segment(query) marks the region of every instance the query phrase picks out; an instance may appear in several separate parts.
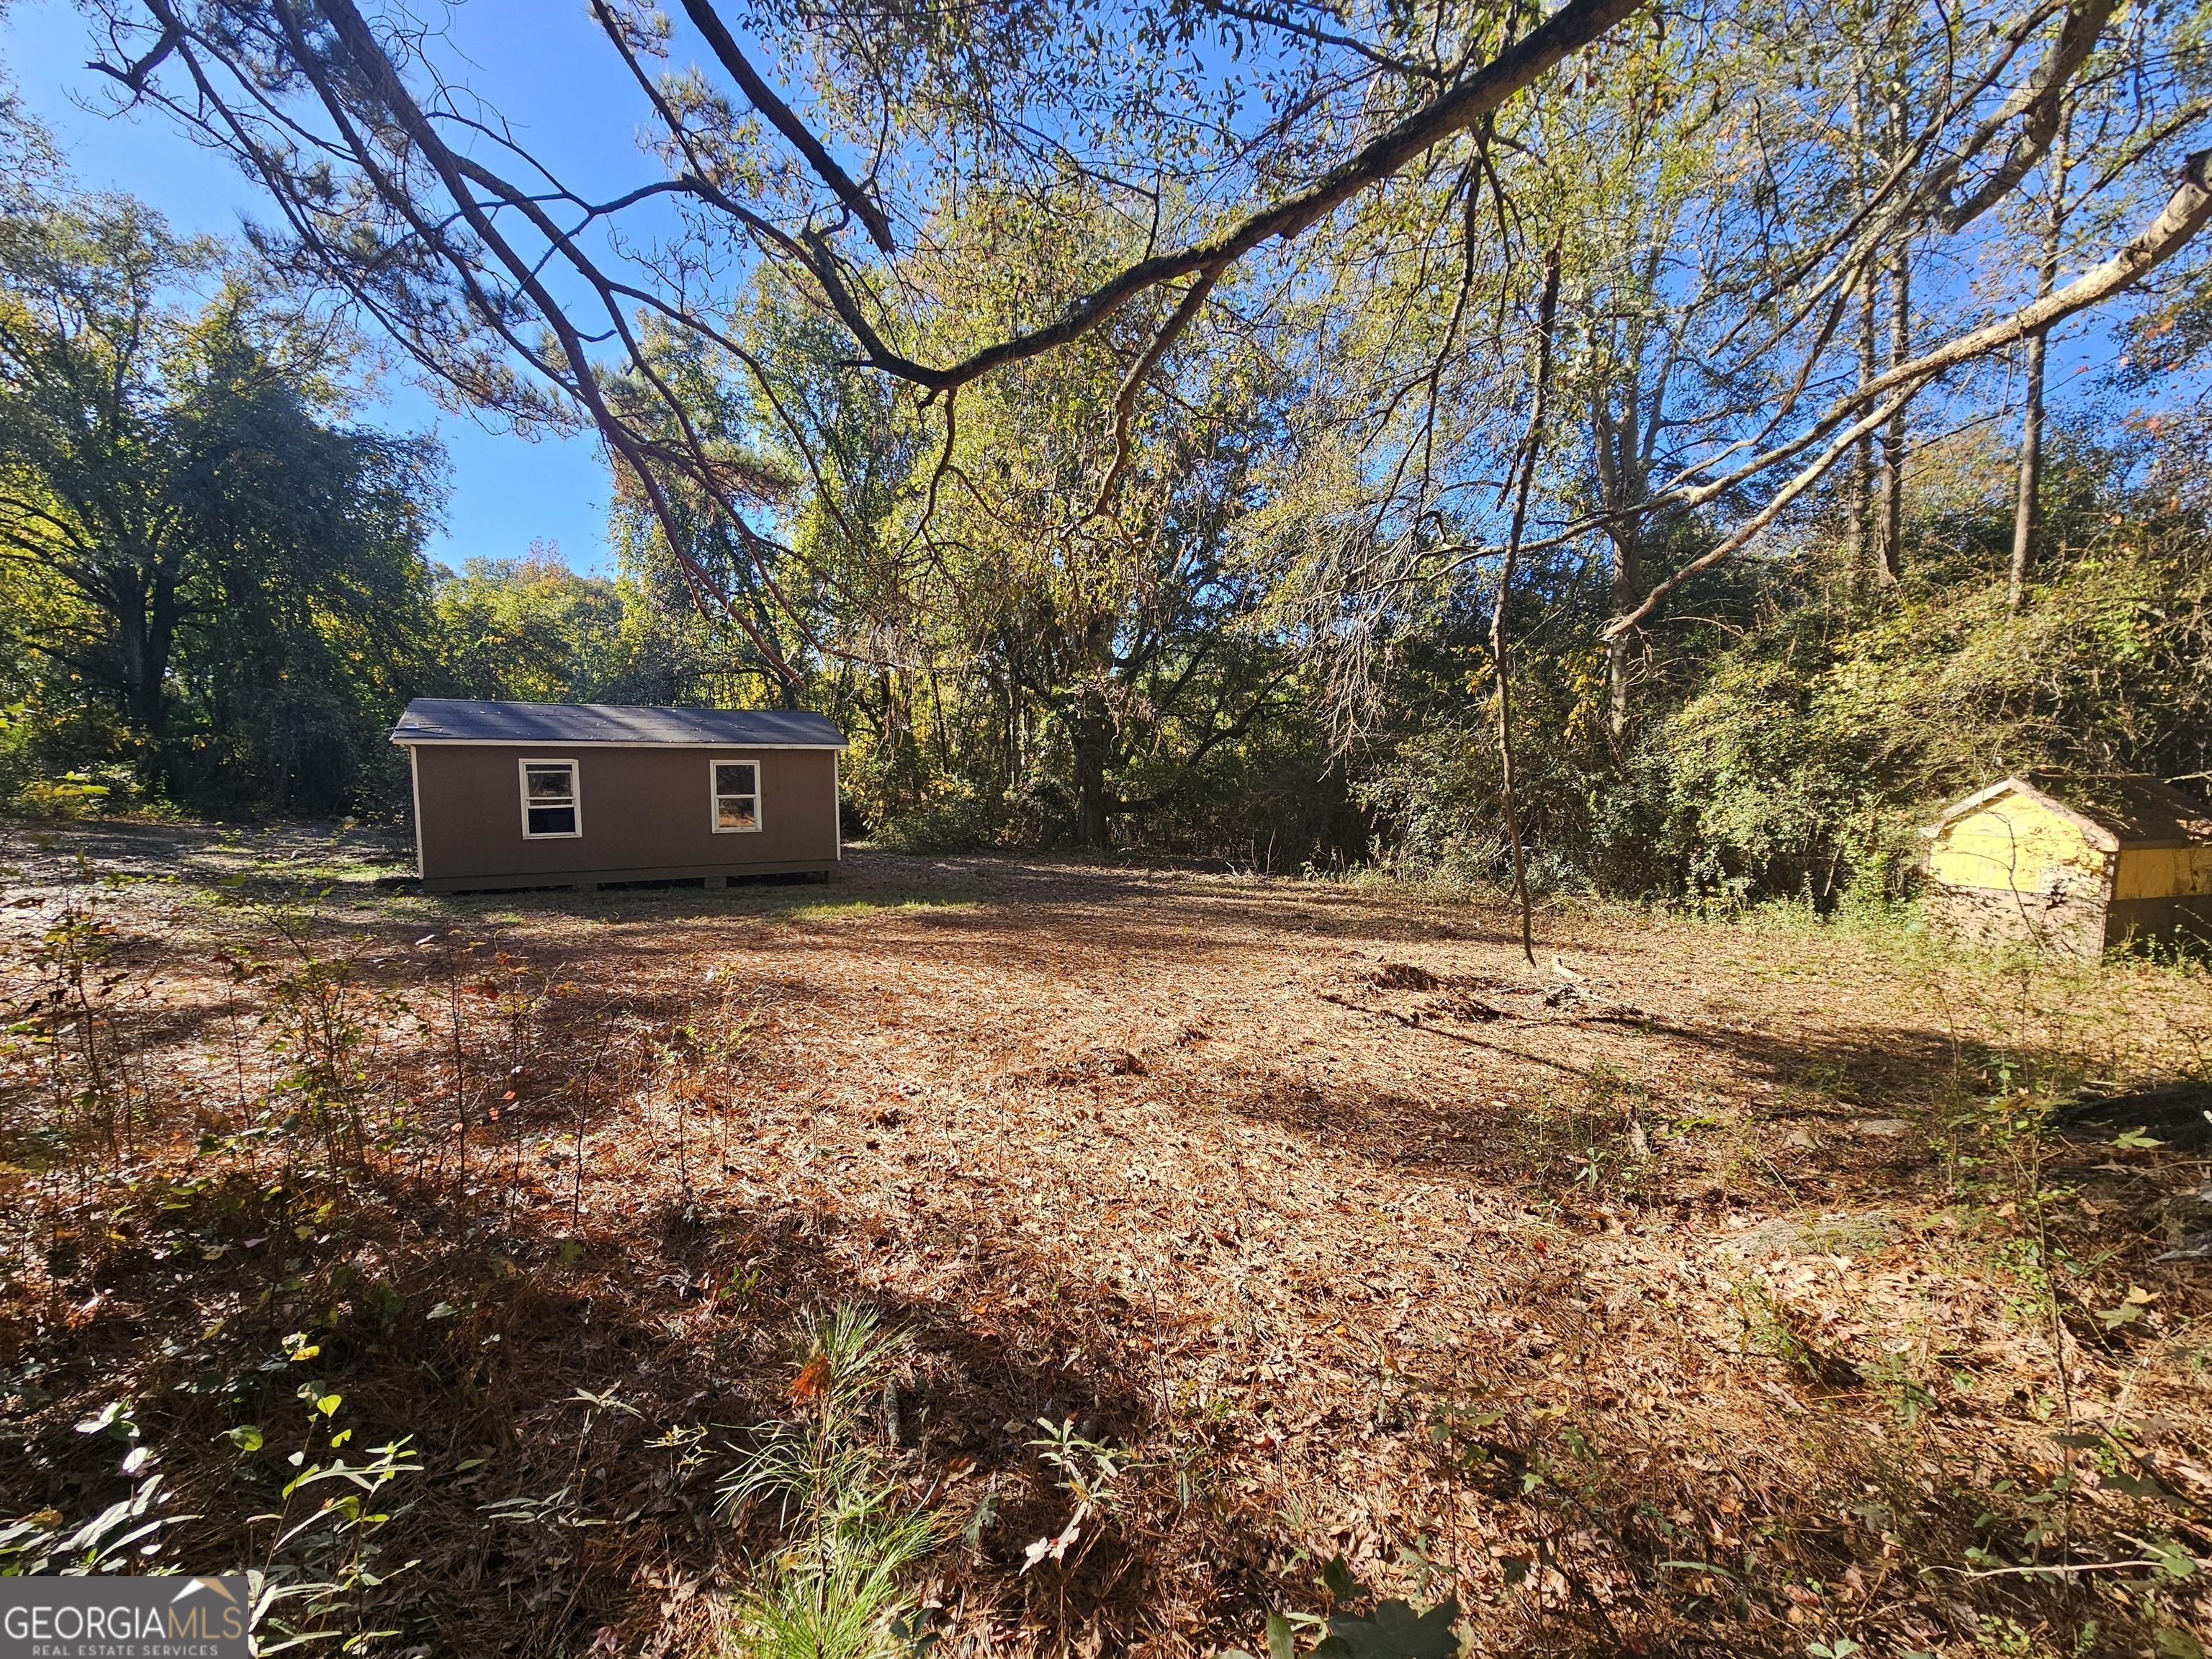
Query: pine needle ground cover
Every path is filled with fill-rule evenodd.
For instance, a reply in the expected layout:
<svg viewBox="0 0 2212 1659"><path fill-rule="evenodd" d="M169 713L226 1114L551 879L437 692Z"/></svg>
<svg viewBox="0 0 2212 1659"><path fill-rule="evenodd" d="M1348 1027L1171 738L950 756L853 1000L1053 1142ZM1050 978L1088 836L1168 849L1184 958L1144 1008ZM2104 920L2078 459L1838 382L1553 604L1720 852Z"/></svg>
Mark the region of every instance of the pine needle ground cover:
<svg viewBox="0 0 2212 1659"><path fill-rule="evenodd" d="M2076 968L1939 953L1906 927L1563 908L1539 916L1534 971L1504 910L1397 888L1025 861L854 854L837 884L425 899L375 837L114 824L7 833L5 1094L0 1094L0 1568L253 1568L277 1601L266 1627L396 1655L725 1655L829 1643L851 1653L1162 1655L1432 1640L1454 1601L1453 1641L1492 1654L2198 1654L2212 1500L2206 1140L2190 1101L2212 1066L2212 984L2188 963ZM2079 1103L2156 1083L2142 1109Z"/></svg>

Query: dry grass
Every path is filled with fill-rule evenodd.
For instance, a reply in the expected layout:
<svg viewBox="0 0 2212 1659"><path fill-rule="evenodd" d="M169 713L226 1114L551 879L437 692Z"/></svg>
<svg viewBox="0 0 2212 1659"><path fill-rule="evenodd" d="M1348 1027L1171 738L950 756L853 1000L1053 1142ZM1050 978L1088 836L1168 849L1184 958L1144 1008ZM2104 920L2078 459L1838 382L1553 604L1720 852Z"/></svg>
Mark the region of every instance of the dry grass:
<svg viewBox="0 0 2212 1659"><path fill-rule="evenodd" d="M896 1398L902 1478L954 1531L920 1584L940 1653L1193 1653L1255 1644L1268 1608L1327 1609L1318 1565L1336 1553L1389 1593L1461 1601L1478 1653L1902 1652L2191 1653L2212 1495L2206 1263L2152 1264L2202 1217L2203 1146L2123 1147L2040 1128L2040 1106L2081 1079L2206 1074L2212 991L2197 969L2059 969L1945 957L1901 932L1573 911L1543 917L1532 975L1495 912L1387 889L993 860L854 857L837 884L430 900L392 887L373 839L114 826L9 837L10 1066L1 1098L0 1510L83 1517L128 1492L113 1438L76 1427L120 1398L185 1510L158 1558L204 1567L255 1559L311 1379L367 1444L410 1434L424 1469L392 1483L379 1561L420 1563L366 1598L395 1654L672 1655L713 1651L732 1600L774 1553L775 1516L714 1512L748 1425L786 1411L801 1315L860 1302L911 1339ZM1067 1470L1032 1448L1041 1417L1124 1455L1068 1547L1024 1572L1025 1548L1070 1520ZM91 961L82 1007L54 1000L58 924Z"/></svg>

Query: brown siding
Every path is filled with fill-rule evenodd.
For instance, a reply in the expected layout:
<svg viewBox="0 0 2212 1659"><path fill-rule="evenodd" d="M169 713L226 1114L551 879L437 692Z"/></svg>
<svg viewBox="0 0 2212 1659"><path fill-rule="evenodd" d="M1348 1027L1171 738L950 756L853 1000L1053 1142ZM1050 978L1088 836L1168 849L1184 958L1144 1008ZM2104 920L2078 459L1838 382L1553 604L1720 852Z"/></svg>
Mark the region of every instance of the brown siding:
<svg viewBox="0 0 2212 1659"><path fill-rule="evenodd" d="M832 868L839 854L834 751L655 747L574 747L554 745L421 744L415 747L419 844L424 881L434 889L485 885L524 885ZM519 763L525 758L576 761L582 835L576 838L526 840L522 830ZM708 766L711 760L753 760L760 768L762 829L754 833L714 832Z"/></svg>

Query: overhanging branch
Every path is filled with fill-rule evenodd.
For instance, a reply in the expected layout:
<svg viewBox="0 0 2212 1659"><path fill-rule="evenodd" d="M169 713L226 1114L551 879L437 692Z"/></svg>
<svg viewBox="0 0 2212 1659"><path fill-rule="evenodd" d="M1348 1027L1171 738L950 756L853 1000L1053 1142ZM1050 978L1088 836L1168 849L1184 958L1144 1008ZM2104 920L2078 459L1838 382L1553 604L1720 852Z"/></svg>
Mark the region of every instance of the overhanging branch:
<svg viewBox="0 0 2212 1659"><path fill-rule="evenodd" d="M1760 471L1802 453L1850 422L1812 462L1790 478L1759 513L1716 547L1655 587L1639 606L1608 624L1606 635L1613 638L1645 621L1683 580L1737 551L1836 464L1860 435L1871 431L1924 386L1953 369L2046 330L2125 289L2180 252L2212 219L2212 148L2189 155L2173 191L2151 223L2111 257L2065 287L2002 319L1881 374L1835 404L1811 429L1788 445L1746 465ZM1729 478L1678 493L1670 503L1696 506L1747 480L1745 469ZM1670 504L1664 495L1651 505Z"/></svg>

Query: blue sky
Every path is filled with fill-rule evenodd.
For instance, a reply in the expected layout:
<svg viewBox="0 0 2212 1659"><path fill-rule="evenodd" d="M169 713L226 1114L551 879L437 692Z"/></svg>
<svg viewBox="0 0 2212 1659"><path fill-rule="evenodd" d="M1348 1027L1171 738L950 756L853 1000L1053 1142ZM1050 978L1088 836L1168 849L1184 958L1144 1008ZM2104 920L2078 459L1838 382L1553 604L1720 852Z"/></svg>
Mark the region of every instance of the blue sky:
<svg viewBox="0 0 2212 1659"><path fill-rule="evenodd" d="M657 174L657 166L639 155L635 137L647 112L641 97L609 69L608 53L580 0L417 0L415 14L446 33L438 59L516 126L522 143L575 188L611 196ZM83 67L93 45L86 19L66 0L16 0L0 22L0 58L26 106L57 135L82 186L125 191L149 201L181 228L234 235L245 218L266 213L257 189L221 158L196 147L157 112L108 117L112 84ZM428 551L450 565L471 556L514 556L540 540L555 544L578 570L607 568L605 513L609 481L595 441L587 436L530 441L486 428L468 416L441 410L400 368L383 380L361 417L392 429L437 432L447 448L452 489L445 525ZM2108 385L2102 372L2118 353L2108 316L2081 319L2054 340L2052 401L2062 407L2095 398ZM2134 401L2161 403L2179 386L2154 388ZM696 43L679 40L679 62Z"/></svg>
<svg viewBox="0 0 2212 1659"><path fill-rule="evenodd" d="M109 83L83 68L92 52L87 21L66 0L18 0L0 25L0 59L27 108L54 132L82 187L130 191L160 210L180 229L235 235L246 217L268 217L253 186L223 160L191 144L158 112L113 118L100 113ZM360 417L386 428L437 432L448 448L452 494L444 529L428 550L439 561L454 565L468 556L514 556L539 539L556 543L574 568L605 568L610 559L604 526L609 481L594 441L587 437L528 441L485 429L468 417L441 410L418 386L397 375L387 377ZM635 175L641 163L633 143L641 107L607 102L612 77L579 72L603 67L588 19L576 0L473 0L450 11L454 42L476 66L469 82L522 129L528 142L582 184Z"/></svg>

